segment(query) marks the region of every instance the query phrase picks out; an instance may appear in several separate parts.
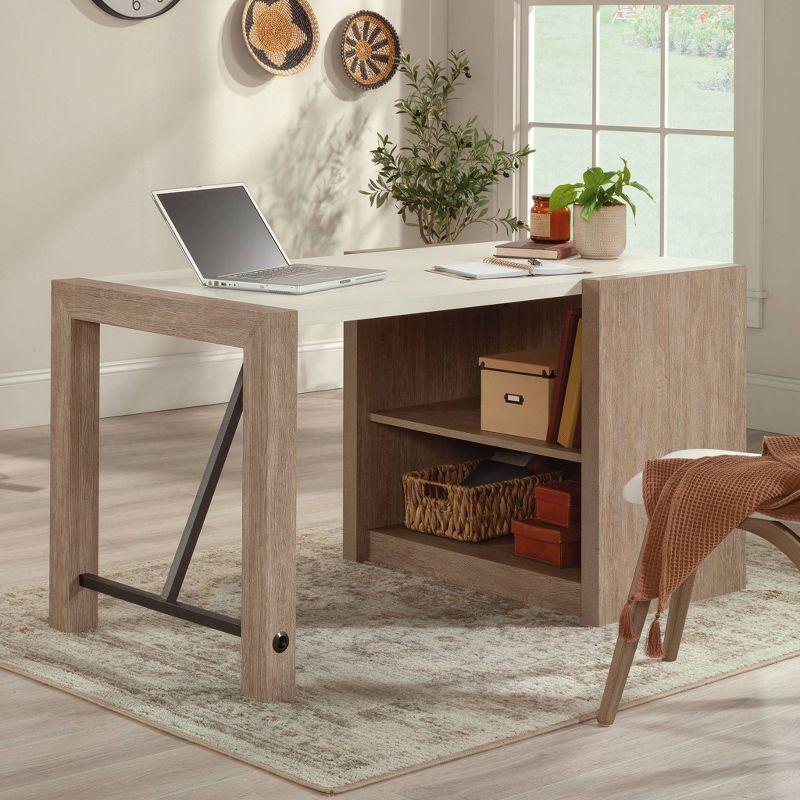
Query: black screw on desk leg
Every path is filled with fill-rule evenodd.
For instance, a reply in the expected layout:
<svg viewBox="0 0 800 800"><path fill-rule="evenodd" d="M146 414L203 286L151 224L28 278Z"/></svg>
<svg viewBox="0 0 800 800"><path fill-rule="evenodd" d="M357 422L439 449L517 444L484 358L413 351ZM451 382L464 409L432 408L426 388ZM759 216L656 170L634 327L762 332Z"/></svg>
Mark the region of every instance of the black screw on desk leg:
<svg viewBox="0 0 800 800"><path fill-rule="evenodd" d="M278 653L283 653L288 649L290 641L288 633L281 631L274 636L272 643L273 650Z"/></svg>
<svg viewBox="0 0 800 800"><path fill-rule="evenodd" d="M224 465L242 413L243 403L243 370L240 369L231 397L228 404L184 530L161 594L162 599L172 602L177 600Z"/></svg>

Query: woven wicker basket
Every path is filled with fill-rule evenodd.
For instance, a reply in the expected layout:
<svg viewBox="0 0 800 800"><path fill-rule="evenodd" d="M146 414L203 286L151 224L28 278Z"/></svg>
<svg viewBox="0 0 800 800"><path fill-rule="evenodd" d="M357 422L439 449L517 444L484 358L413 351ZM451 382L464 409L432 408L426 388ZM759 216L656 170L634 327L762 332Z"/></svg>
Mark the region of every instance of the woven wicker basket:
<svg viewBox="0 0 800 800"><path fill-rule="evenodd" d="M561 481L563 473L557 471L470 488L459 485L479 462L475 460L458 464L442 465L403 475L403 484L405 499L405 526L410 529L460 541L477 542L510 534L512 519L525 519L534 516L535 505L534 490L536 485Z"/></svg>

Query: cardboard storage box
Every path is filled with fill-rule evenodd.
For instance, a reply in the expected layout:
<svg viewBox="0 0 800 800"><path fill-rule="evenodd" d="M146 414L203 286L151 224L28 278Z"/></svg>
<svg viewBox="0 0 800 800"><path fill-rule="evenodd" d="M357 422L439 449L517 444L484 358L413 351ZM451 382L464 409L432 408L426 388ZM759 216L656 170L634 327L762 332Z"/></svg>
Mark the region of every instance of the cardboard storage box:
<svg viewBox="0 0 800 800"><path fill-rule="evenodd" d="M514 555L530 558L550 564L559 568L575 567L580 565L580 525L565 527L548 524L537 519L528 521L513 521L512 530L514 537Z"/></svg>
<svg viewBox="0 0 800 800"><path fill-rule="evenodd" d="M539 348L483 357L478 360L481 370L481 429L523 437L542 440L546 438L550 409L553 393L558 352L557 348Z"/></svg>
<svg viewBox="0 0 800 800"><path fill-rule="evenodd" d="M556 525L567 526L579 524L581 517L581 484L577 481L562 481L536 488L535 494L536 504L536 516L538 520Z"/></svg>

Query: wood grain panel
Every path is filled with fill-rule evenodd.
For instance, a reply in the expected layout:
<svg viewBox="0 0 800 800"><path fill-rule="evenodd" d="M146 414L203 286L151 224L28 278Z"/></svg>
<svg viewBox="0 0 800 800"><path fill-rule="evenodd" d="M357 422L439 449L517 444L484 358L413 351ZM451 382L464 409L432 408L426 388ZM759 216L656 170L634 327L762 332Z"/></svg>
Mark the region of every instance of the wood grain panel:
<svg viewBox="0 0 800 800"><path fill-rule="evenodd" d="M427 466L475 456L477 445L382 425L369 420L370 413L392 408L459 399L480 394L479 356L538 346L558 346L565 308L581 303L579 296L540 301L350 322L345 324L344 499L344 557L361 561L369 558L369 530L395 524L403 519L402 473Z"/></svg>
<svg viewBox="0 0 800 800"><path fill-rule="evenodd" d="M70 633L92 630L97 626L98 602L97 594L78 585L78 577L83 572L97 572L98 561L99 447L99 328L97 324L73 319L55 290L52 295L51 322L51 420L50 573L49 620L53 627Z"/></svg>
<svg viewBox="0 0 800 800"><path fill-rule="evenodd" d="M296 311L236 301L145 288L88 279L53 280L54 290L70 310L72 317L82 320L182 338L239 347L243 347L269 314L283 314L296 318Z"/></svg>
<svg viewBox="0 0 800 800"><path fill-rule="evenodd" d="M242 694L258 700L285 701L294 698L295 624L296 454L297 434L297 325L290 315L272 315L266 319L244 348L244 407L242 594ZM272 648L273 637L280 631L288 633L290 640L288 649L280 654Z"/></svg>
<svg viewBox="0 0 800 800"><path fill-rule="evenodd" d="M603 624L615 620L623 603L646 523L642 509L622 502L621 491L626 481L643 467L644 461L682 448L699 447L744 450L746 442L745 417L745 268L733 267L631 278L586 279L583 283L584 351L583 426L583 616L588 624ZM744 544L741 534L735 533L707 560L698 573L694 597L703 598L744 588Z"/></svg>

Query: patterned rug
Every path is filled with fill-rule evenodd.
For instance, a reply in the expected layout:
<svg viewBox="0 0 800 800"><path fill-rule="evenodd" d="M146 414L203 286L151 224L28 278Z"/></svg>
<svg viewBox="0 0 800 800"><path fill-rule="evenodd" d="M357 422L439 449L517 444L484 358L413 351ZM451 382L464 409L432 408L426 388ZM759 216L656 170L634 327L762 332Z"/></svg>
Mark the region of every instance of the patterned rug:
<svg viewBox="0 0 800 800"><path fill-rule="evenodd" d="M313 788L334 793L590 718L597 709L614 643L615 629L582 628L570 617L370 565L347 563L340 558L341 531L328 528L299 533L297 670L298 700L293 704L256 704L238 696L239 652L237 639L101 596L101 627L92 634L64 635L46 626L46 591L42 586L19 588L0 596L0 665ZM790 656L800 652L800 577L785 557L759 541L749 545L749 590L692 606L679 660L671 664L637 658L624 699L626 704L641 702ZM239 560L230 549L199 552L189 574L184 600L238 616ZM158 591L168 564L150 563L118 571L108 576Z"/></svg>

